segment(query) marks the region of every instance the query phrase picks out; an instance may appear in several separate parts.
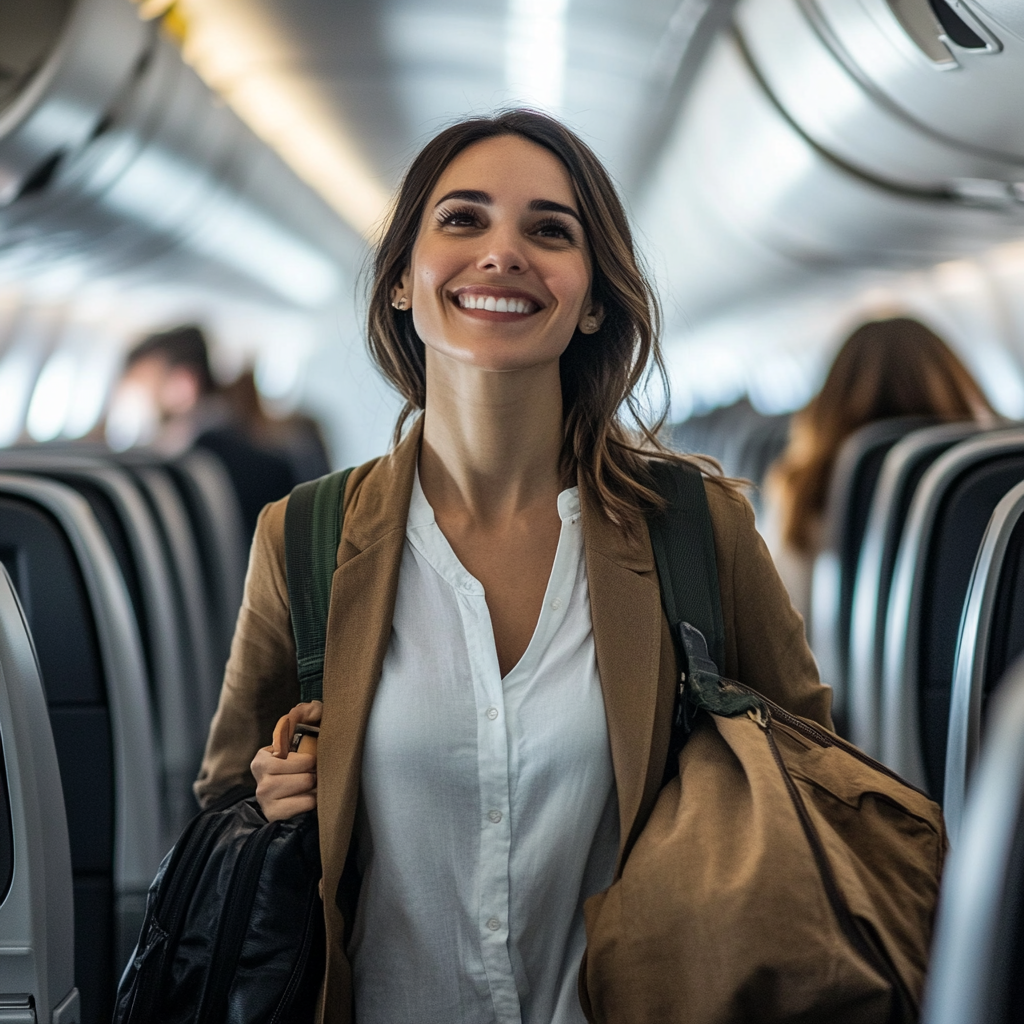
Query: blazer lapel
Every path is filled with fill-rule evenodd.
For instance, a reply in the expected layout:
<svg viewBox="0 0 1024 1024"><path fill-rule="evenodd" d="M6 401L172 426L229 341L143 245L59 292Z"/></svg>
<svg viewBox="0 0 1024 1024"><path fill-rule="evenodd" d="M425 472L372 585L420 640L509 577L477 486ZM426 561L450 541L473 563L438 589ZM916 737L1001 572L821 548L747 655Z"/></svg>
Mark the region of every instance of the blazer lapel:
<svg viewBox="0 0 1024 1024"><path fill-rule="evenodd" d="M348 852L359 795L361 761L366 728L391 633L410 500L422 429L418 421L393 453L376 461L368 469L355 471L347 486L345 519L328 615L323 687L324 707L318 751L318 802L325 894L336 893ZM331 897L326 895L329 923L334 909Z"/></svg>
<svg viewBox="0 0 1024 1024"><path fill-rule="evenodd" d="M618 873L642 823L660 787L668 743L667 720L671 713L673 675L670 637L667 642L671 661L666 674L664 653L667 630L661 630L660 592L648 533L631 537L608 520L581 482L580 487L589 592L597 662L603 694L620 814L620 849Z"/></svg>

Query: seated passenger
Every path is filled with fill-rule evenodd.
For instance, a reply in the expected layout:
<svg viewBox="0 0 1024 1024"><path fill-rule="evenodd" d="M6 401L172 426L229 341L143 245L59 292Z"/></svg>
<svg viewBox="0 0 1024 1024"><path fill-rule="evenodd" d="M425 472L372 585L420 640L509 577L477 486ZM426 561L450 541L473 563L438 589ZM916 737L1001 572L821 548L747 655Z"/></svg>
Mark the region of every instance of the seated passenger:
<svg viewBox="0 0 1024 1024"><path fill-rule="evenodd" d="M614 187L593 153L566 128L539 113L515 112L455 124L426 146L407 174L375 261L368 330L377 366L406 400L393 452L354 470L345 493L346 516L333 586L318 755L290 753L275 723L298 703L299 689L284 564L285 500L270 506L260 518L235 640L196 792L204 806L255 774L260 805L271 820L318 808L328 957L319 1013L328 1024L508 1020L583 1024L577 979L586 941L583 900L611 884L618 858L649 815L668 752L669 713L679 675L662 608L645 517L657 500L649 488L648 460L689 461L659 443L657 426L627 420L648 368L661 369L655 296L637 264L628 223ZM798 714L829 726L829 698L743 495L714 474L705 481L717 548L727 646L722 668ZM295 707L290 720L321 721L321 703ZM341 879L346 862L361 875L357 896Z"/></svg>
<svg viewBox="0 0 1024 1024"><path fill-rule="evenodd" d="M231 389L219 389L211 373L206 339L199 327L188 325L148 336L128 354L123 375L114 394L110 423L116 431L119 412L126 409L140 420L150 417L152 422L127 441L149 443L162 454L173 457L194 446L209 450L222 461L237 495L248 542L254 533L259 512L267 504L287 494L302 478L297 477L286 457L256 435L238 411Z"/></svg>
<svg viewBox="0 0 1024 1024"><path fill-rule="evenodd" d="M840 349L818 395L792 419L789 444L767 476L763 534L796 609L807 619L810 610L812 569L822 538L822 521L834 463L844 441L858 429L874 421L901 416L925 416L947 421L972 420L992 424L996 416L979 386L955 354L935 333L914 319L900 317L864 323L853 332Z"/></svg>

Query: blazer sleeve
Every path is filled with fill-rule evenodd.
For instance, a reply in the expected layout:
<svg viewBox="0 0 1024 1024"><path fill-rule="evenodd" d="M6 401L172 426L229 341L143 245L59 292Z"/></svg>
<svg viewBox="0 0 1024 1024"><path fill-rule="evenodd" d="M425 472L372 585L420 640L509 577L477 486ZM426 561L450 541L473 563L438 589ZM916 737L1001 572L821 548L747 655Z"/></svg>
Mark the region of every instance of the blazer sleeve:
<svg viewBox="0 0 1024 1024"><path fill-rule="evenodd" d="M748 685L791 712L832 729L830 688L820 683L817 666L806 639L804 621L791 602L765 544L755 526L753 511L748 501L734 489L709 477L705 483L713 521L725 633L725 657L724 674Z"/></svg>
<svg viewBox="0 0 1024 1024"><path fill-rule="evenodd" d="M217 709L213 719L199 776L193 788L200 805L205 807L235 786L254 783L249 766L258 749L270 743L275 722L300 701L296 657L288 603L284 549L284 519L287 497L264 508L259 517L250 554L244 593Z"/></svg>

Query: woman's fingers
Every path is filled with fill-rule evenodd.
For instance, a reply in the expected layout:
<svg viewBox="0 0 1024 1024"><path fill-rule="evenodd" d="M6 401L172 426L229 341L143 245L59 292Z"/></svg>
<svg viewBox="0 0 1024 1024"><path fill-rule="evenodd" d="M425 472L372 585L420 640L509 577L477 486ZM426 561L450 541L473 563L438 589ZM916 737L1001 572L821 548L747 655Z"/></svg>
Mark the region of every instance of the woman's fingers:
<svg viewBox="0 0 1024 1024"><path fill-rule="evenodd" d="M256 795L261 808L268 820L283 820L316 807L316 760L312 755L293 752L282 759L273 755L269 746L260 750L252 762L251 769L257 783Z"/></svg>
<svg viewBox="0 0 1024 1024"><path fill-rule="evenodd" d="M286 820L299 814L314 810L316 806L316 795L314 791L313 793L267 803L260 801L261 808L268 821Z"/></svg>
<svg viewBox="0 0 1024 1024"><path fill-rule="evenodd" d="M316 757L311 754L295 752L289 752L285 757L280 757L274 754L271 747L266 747L258 751L251 764L251 770L258 783L265 775L289 775L307 773L315 773L316 767Z"/></svg>
<svg viewBox="0 0 1024 1024"><path fill-rule="evenodd" d="M288 714L280 719L275 728L271 747L273 755L279 758L285 757L290 749L291 742L295 727L299 723L314 725L318 725L321 719L322 711L322 704L319 700L296 705Z"/></svg>

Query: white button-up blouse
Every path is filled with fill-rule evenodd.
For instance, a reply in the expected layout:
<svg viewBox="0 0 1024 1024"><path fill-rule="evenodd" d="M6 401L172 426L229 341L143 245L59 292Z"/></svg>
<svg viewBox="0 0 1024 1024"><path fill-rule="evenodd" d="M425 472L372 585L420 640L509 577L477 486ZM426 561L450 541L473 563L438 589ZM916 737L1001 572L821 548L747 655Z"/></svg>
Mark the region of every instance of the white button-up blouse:
<svg viewBox="0 0 1024 1024"><path fill-rule="evenodd" d="M562 527L541 613L532 639L520 662L502 680L483 586L463 568L436 523L417 478L414 483L391 638L368 725L362 768L362 799L354 836L363 882L349 952L354 970L356 1024L578 1024L584 1020L577 997L577 974L585 943L582 902L611 883L618 844L618 810L604 708L594 649L577 489L564 490L557 498Z"/></svg>

